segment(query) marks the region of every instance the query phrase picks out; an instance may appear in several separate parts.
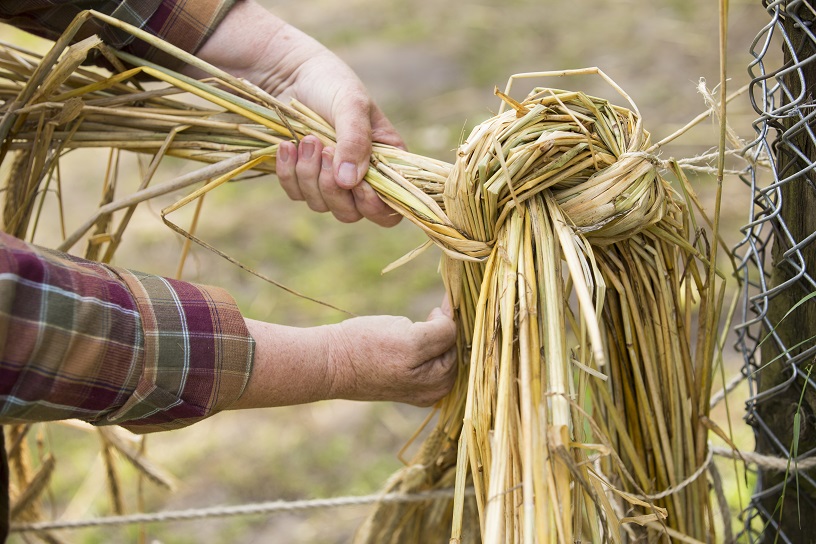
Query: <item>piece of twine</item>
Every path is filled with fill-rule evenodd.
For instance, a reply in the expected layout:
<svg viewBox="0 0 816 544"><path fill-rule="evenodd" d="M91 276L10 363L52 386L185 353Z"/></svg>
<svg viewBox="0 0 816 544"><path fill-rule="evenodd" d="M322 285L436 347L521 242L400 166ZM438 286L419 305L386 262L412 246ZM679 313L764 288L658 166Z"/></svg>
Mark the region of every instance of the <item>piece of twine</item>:
<svg viewBox="0 0 816 544"><path fill-rule="evenodd" d="M719 169L709 164L711 160L717 159L718 153L702 153L695 156L678 159L675 161L683 170L714 175L719 174ZM639 158L651 163L654 166L663 170L671 170L671 161L662 159L657 154L646 151L633 151L621 154L617 159L620 160L629 157ZM726 169L722 172L726 175L733 175L740 176L746 174L752 165L756 164L756 161L752 161L745 157L744 149L729 149L724 152L725 156L736 157L743 160L747 163L746 167L740 170L732 169Z"/></svg>
<svg viewBox="0 0 816 544"><path fill-rule="evenodd" d="M62 520L11 524L11 533L39 532L53 530L70 530L97 527L169 522L265 514L368 505L379 503L410 503L454 498L455 489L450 488L410 494L395 493L290 501L270 501L231 506L223 506L151 513L143 513L76 520ZM799 461L782 457L773 456L710 445L707 459L691 476L680 483L659 493L639 497L648 500L659 500L681 491L698 479L710 466L715 456L738 460L765 470L794 474L816 468L816 457ZM474 495L474 488L466 488L466 496Z"/></svg>
<svg viewBox="0 0 816 544"><path fill-rule="evenodd" d="M713 459L713 449L709 448L708 454L705 460L695 472L676 486L670 487L660 493L638 496L640 498L648 500L659 500L679 492L693 483L707 470Z"/></svg>
<svg viewBox="0 0 816 544"><path fill-rule="evenodd" d="M454 488L409 494L395 493L340 497L324 499L286 501L280 500L229 506L222 506L151 513L143 513L76 520L65 520L12 524L10 531L19 533L110 526L115 526L146 523L188 521L209 518L217 518L263 514L366 505L377 503L399 502L403 503L450 499L454 496ZM473 495L473 488L467 488L466 494Z"/></svg>

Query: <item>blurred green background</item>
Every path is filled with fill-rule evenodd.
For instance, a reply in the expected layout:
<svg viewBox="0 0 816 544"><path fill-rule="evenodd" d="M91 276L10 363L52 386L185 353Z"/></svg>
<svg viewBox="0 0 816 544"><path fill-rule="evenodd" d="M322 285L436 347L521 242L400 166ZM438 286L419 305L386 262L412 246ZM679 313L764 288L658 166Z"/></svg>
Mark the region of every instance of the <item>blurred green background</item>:
<svg viewBox="0 0 816 544"><path fill-rule="evenodd" d="M512 73L599 66L631 95L655 141L673 132L706 108L695 86L702 76L712 88L718 83L718 3L711 0L582 0L569 2L430 0L268 1L260 3L327 45L354 68L414 152L450 161L460 140L499 106L493 87L503 87ZM150 455L180 480L175 494L146 485L146 510L181 509L267 500L329 497L376 492L400 465L397 455L429 410L385 403L368 404L337 401L305 406L220 415L184 430L149 436ZM424 235L407 221L390 230L363 223L344 225L287 199L272 176L222 186L207 196L198 233L205 240L258 271L298 291L358 314L396 314L421 320L443 296L434 248L386 276L381 269L424 242ZM346 543L368 510L367 506L336 510L150 525L144 528L144 542L187 543ZM342 314L288 294L195 247L182 275L184 279L227 287L248 316L302 327L342 320ZM95 437L84 431L54 424L37 431L57 455L58 478L51 493L53 514L73 518L110 513ZM181 197L179 193L141 207L118 252L117 265L173 276L183 241L162 224L157 210ZM73 153L62 173L70 224L76 226L98 203L106 160L104 152ZM730 1L729 90L746 84L750 43L768 18L759 0ZM732 246L748 213L749 194L737 178L726 178L723 235ZM706 121L663 151L663 158L694 156L717 146L717 124ZM60 533L64 541L83 543L139 542L139 530L133 527ZM621 101L598 77L535 81L536 85L573 89ZM729 122L743 138L752 139L753 114L744 95L729 108ZM741 402L731 401L739 445L753 449L751 434L740 421ZM122 463L128 510L137 508L135 475ZM713 202L713 179L696 175L694 185L710 207ZM2 39L41 48L32 39L2 26ZM170 178L189 165L169 160L156 179ZM728 375L734 374L742 360L732 352L727 357ZM188 225L192 206L173 216L180 225ZM45 229L38 241L51 244L57 230ZM137 158L125 157L121 168L138 170ZM722 407L714 414L723 426L725 417ZM514 95L521 100L526 90L520 85ZM733 483L730 498L736 504L737 494Z"/></svg>

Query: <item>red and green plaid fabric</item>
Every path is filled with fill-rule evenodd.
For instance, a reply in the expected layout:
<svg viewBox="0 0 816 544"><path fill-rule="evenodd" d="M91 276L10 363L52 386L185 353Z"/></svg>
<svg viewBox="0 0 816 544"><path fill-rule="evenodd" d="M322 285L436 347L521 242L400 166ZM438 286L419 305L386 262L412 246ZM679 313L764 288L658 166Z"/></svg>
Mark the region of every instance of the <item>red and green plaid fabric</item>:
<svg viewBox="0 0 816 544"><path fill-rule="evenodd" d="M206 40L235 2L231 0L85 0L78 1L61 0L0 0L0 20L46 38L57 39L77 14L84 10L91 9L110 15L149 32L189 52L195 52ZM126 33L92 20L81 31L78 38L97 34L108 44L115 48L125 50L145 59L174 68L178 68L178 61Z"/></svg>
<svg viewBox="0 0 816 544"><path fill-rule="evenodd" d="M120 424L140 433L186 426L230 406L242 393L250 375L254 344L234 300L223 290L107 266L33 246L0 232L0 423L78 418L97 424Z"/></svg>

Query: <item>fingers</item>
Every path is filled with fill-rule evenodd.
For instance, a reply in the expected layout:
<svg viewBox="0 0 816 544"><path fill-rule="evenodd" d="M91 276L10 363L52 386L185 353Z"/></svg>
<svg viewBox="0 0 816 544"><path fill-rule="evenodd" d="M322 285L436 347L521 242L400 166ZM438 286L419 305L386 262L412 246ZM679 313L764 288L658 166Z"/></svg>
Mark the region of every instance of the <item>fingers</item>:
<svg viewBox="0 0 816 544"><path fill-rule="evenodd" d="M372 140L404 147L404 143L397 132L378 107L371 102L364 89L345 94L337 103L334 113L334 120L338 142L333 161L333 166L336 183L341 189L352 189L356 208L362 216L381 226L391 227L399 223L402 217L388 207L370 186L362 181L369 167Z"/></svg>
<svg viewBox="0 0 816 544"><path fill-rule="evenodd" d="M334 151L330 148L325 148L322 153L321 171L318 180L318 186L321 194L328 207L339 221L346 223L351 223L359 220L364 216L356 205L354 196L351 191L341 188L334 178L332 168Z"/></svg>
<svg viewBox="0 0 816 544"><path fill-rule="evenodd" d="M289 198L306 201L310 208L317 211L330 211L340 220L346 222L356 221L364 217L379 225L387 227L396 225L402 219L363 180L370 166L373 141L405 148L404 143L394 127L372 100L362 83L346 64L325 49L310 53L299 67L295 78L287 89L278 89L306 104L335 127L337 144L334 149L324 150L316 136L305 136L297 147L292 142L280 143L277 160L277 173ZM327 172L326 161L331 158L331 169ZM315 85L317 77L326 85Z"/></svg>
<svg viewBox="0 0 816 544"><path fill-rule="evenodd" d="M447 394L448 394L454 385L458 372L455 346L438 357L426 362L414 371L425 385L419 389L406 401L417 406L429 406L434 404Z"/></svg>
<svg viewBox="0 0 816 544"><path fill-rule="evenodd" d="M311 210L318 212L327 212L330 208L326 202L317 182L322 170L322 144L315 136L307 136L302 139L298 148L297 162L295 166L295 175L298 186Z"/></svg>
<svg viewBox="0 0 816 544"><path fill-rule="evenodd" d="M277 174L282 187L290 199L297 201L305 201L311 210L323 213L329 211L341 222L349 223L357 221L364 217L383 227L391 227L400 222L401 216L388 207L367 182L359 182L351 189L346 189L337 180L333 166L337 162L335 149L324 146L317 137L310 135L303 138L297 147L293 142L284 142L279 145L276 163Z"/></svg>
<svg viewBox="0 0 816 544"><path fill-rule="evenodd" d="M363 181L352 190L355 205L363 217L383 227L392 227L396 225L401 221L402 217L387 205L367 182Z"/></svg>
<svg viewBox="0 0 816 544"><path fill-rule="evenodd" d="M335 176L338 185L344 189L352 189L362 180L368 168L371 151L372 132L371 121L371 103L363 91L359 90L346 93L339 97L333 110L334 123L338 142L333 164Z"/></svg>
<svg viewBox="0 0 816 544"><path fill-rule="evenodd" d="M304 197L297 183L297 177L295 173L295 166L297 162L297 158L298 150L294 143L288 141L280 143L276 157L276 172L281 186L291 200L298 201L303 201Z"/></svg>
<svg viewBox="0 0 816 544"><path fill-rule="evenodd" d="M408 402L420 406L430 406L439 400L451 390L457 376L456 343L456 326L450 315L450 308L446 297L442 307L436 308L431 312L426 323L414 323L414 328L419 332L421 339L421 345L425 347L425 352L420 354L420 358L427 357L420 365L414 368L414 372L427 383L428 386Z"/></svg>
<svg viewBox="0 0 816 544"><path fill-rule="evenodd" d="M456 354L456 328L455 323L445 312L444 308L435 308L430 314L427 321L413 324L412 328L418 339L416 360L420 363L411 370L418 380L424 384L422 388L417 388L415 393L407 402L419 406L431 406L449 392L453 385L457 375Z"/></svg>

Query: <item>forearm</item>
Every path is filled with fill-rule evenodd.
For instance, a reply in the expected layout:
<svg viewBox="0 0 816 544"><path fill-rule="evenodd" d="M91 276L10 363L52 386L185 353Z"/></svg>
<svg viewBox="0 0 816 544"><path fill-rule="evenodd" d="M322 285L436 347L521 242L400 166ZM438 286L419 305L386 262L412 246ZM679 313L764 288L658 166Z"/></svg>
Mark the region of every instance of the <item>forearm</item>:
<svg viewBox="0 0 816 544"><path fill-rule="evenodd" d="M246 318L246 325L255 342L255 355L252 373L244 393L229 409L258 408L300 404L329 399L332 395L332 375L329 363L330 326L307 328L299 328L267 323Z"/></svg>
<svg viewBox="0 0 816 544"><path fill-rule="evenodd" d="M251 0L242 0L235 3L219 25L214 30L208 40L203 43L196 53L198 57L239 77L250 79L250 72L263 65L276 65L286 58L289 27L285 22ZM261 85L259 81L252 82ZM189 67L185 71L190 72Z"/></svg>
<svg viewBox="0 0 816 544"><path fill-rule="evenodd" d="M246 324L256 343L255 359L248 385L242 397L229 408L234 409L279 406L333 399L373 401L393 401L425 406L434 403L449 390L457 373L455 361L455 326L449 315L449 310L435 309L425 322L413 322L405 317L387 316L370 316L353 318L339 323L311 328L295 328L249 320Z"/></svg>
<svg viewBox="0 0 816 544"><path fill-rule="evenodd" d="M292 82L299 67L316 57L333 55L317 41L278 17L252 0L237 1L211 35L195 53L199 58L232 74L252 82L274 96L282 94ZM187 75L200 75L190 68L184 68Z"/></svg>

